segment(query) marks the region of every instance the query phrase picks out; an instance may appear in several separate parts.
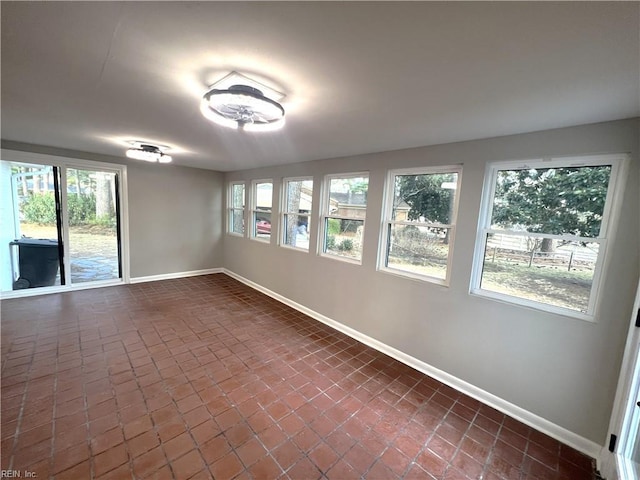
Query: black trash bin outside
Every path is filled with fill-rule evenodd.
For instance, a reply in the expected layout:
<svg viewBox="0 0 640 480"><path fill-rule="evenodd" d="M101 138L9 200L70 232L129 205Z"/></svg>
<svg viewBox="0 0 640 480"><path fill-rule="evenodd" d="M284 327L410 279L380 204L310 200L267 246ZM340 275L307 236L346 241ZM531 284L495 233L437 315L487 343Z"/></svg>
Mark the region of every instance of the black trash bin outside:
<svg viewBox="0 0 640 480"><path fill-rule="evenodd" d="M9 243L12 249L17 247L18 253L19 277L13 282L13 290L54 285L59 267L59 261L58 244L57 240L43 239L22 238Z"/></svg>

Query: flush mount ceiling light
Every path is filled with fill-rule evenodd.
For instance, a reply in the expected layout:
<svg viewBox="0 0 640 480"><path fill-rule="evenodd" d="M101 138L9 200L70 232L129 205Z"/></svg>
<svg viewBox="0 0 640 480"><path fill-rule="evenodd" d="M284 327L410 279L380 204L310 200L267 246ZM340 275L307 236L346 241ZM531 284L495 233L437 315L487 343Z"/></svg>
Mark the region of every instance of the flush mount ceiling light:
<svg viewBox="0 0 640 480"><path fill-rule="evenodd" d="M269 131L281 128L284 124L285 111L281 104L274 100L275 97L283 97L283 95L241 75L235 72L213 85L203 96L200 107L201 111L206 118L216 123L226 127L251 131ZM229 84L230 80L238 83Z"/></svg>
<svg viewBox="0 0 640 480"><path fill-rule="evenodd" d="M163 152L168 148L164 146L157 146L142 142L131 142L133 148L127 149L126 156L129 158L151 162L168 163L172 162L172 157Z"/></svg>

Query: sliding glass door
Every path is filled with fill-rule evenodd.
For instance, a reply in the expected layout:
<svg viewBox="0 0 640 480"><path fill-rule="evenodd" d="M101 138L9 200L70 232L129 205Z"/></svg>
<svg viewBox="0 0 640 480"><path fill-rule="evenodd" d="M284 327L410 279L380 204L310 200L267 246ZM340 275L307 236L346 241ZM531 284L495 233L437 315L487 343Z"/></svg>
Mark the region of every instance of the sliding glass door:
<svg viewBox="0 0 640 480"><path fill-rule="evenodd" d="M0 163L0 291L26 294L44 288L59 290L74 286L117 283L123 281L122 201L124 197L121 191L122 179L126 167L81 161L42 163L6 160L3 152L3 158Z"/></svg>
<svg viewBox="0 0 640 480"><path fill-rule="evenodd" d="M118 178L116 173L89 169L69 168L66 172L66 206L68 230L70 277L71 283L81 283L102 280L116 279L121 277L120 266L118 232Z"/></svg>

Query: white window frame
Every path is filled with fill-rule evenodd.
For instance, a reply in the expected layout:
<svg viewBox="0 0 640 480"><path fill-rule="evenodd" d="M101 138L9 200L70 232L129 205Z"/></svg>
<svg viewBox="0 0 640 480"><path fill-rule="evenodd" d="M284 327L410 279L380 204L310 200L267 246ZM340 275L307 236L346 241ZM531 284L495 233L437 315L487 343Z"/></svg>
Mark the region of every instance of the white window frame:
<svg viewBox="0 0 640 480"><path fill-rule="evenodd" d="M386 182L384 198L384 207L380 233L380 246L378 260L378 270L384 272L416 280L425 281L449 287L452 267L453 251L455 239L458 209L462 177L462 165L451 165L449 166L441 166L414 168L396 169L388 171ZM398 221L392 220L393 212L393 204L395 189L395 177L406 175L423 175L442 174L453 173L457 174L457 179L451 215L450 224L427 223L412 221ZM432 228L446 228L450 229L449 240L449 249L447 263L446 274L444 279L424 274L411 272L387 266L390 229L392 225L409 225Z"/></svg>
<svg viewBox="0 0 640 480"><path fill-rule="evenodd" d="M249 217L250 217L249 221L250 229L248 229L250 239L265 243L270 243L271 239L275 234L274 210L273 206L275 205L272 199L272 205L269 212L271 220L271 230L269 238L262 238L257 235L256 220L256 216L258 212L267 213L257 210L257 204L258 184L271 184L272 197L273 199L274 183L272 179L258 179L256 180L252 180L251 185L251 197Z"/></svg>
<svg viewBox="0 0 640 480"><path fill-rule="evenodd" d="M227 212L227 234L234 236L241 237L246 236L246 228L244 228L244 232L240 233L233 231L232 222L235 213L239 212L240 216L243 220L243 225L246 225L245 213L246 203L246 181L233 181L229 183L227 193L228 191L227 202L228 207ZM234 206L233 191L235 185L241 185L243 188L243 208L237 208Z"/></svg>
<svg viewBox="0 0 640 480"><path fill-rule="evenodd" d="M371 176L367 170L362 172L354 172L325 175L322 186L322 194L321 211L319 217L319 228L317 229L319 233L318 252L320 256L358 265L361 265L364 254L364 233L366 229L366 219L367 213L365 208L365 218L332 215L329 210L330 206L330 192L331 180L336 179L365 178L369 181ZM362 221L363 225L363 241L361 259L356 259L337 255L327 252L325 247L327 236L326 228L329 218L341 220L349 220Z"/></svg>
<svg viewBox="0 0 640 480"><path fill-rule="evenodd" d="M582 156L542 158L521 161L505 161L488 163L485 175L470 287L470 294L508 303L588 321L595 322L599 304L600 288L604 271L610 255L608 244L612 241L619 214L624 185L623 179L628 159L623 153L613 155L588 155ZM561 235L542 233L528 233L517 231L491 229L491 221L497 174L500 170L511 170L535 168L543 169L551 168L591 167L611 165L611 173L598 237L581 237L567 234ZM595 265L588 305L586 313L570 309L496 292L485 290L480 287L486 246L486 241L488 233L496 233L521 236L558 239L572 241L586 241L599 244L597 261Z"/></svg>
<svg viewBox="0 0 640 480"><path fill-rule="evenodd" d="M287 204L288 194L288 184L291 182L301 182L310 181L312 184L312 191L314 187L314 178L310 176L306 177L289 177L283 178L282 183L280 218L281 231L279 237L278 235L280 246L305 252L310 251L310 245L306 248L291 245L286 243L286 226L287 224L286 219L287 215L305 216L307 219L307 226L311 226L311 218L313 206L313 197L311 203L311 209L308 214L301 214L297 212L291 212L287 210L288 206Z"/></svg>

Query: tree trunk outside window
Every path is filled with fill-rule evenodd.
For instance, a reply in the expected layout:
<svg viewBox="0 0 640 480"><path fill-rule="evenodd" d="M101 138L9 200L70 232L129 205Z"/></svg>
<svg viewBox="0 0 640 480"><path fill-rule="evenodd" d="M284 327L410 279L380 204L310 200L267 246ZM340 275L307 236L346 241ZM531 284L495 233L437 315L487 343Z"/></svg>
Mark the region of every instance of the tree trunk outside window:
<svg viewBox="0 0 640 480"><path fill-rule="evenodd" d="M111 201L111 196L110 175L103 172L96 172L96 219L107 218L111 217L114 212L113 205Z"/></svg>

